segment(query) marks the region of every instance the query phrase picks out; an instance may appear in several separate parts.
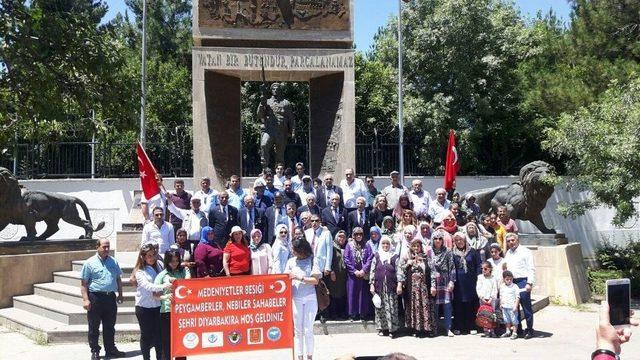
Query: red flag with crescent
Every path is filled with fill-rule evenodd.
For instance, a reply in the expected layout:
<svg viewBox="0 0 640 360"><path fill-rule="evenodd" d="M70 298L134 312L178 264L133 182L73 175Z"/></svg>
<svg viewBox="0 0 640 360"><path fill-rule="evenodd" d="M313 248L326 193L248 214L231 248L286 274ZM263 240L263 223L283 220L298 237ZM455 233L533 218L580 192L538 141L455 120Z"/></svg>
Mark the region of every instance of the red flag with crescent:
<svg viewBox="0 0 640 360"><path fill-rule="evenodd" d="M145 151L139 142L137 144L136 151L138 163L141 185L145 197L148 201L160 193L160 188L156 179L157 177L157 171L150 160Z"/></svg>
<svg viewBox="0 0 640 360"><path fill-rule="evenodd" d="M459 154L457 152L455 136L453 130L450 130L447 148L446 156L445 169L444 184L444 188L448 191L456 187L455 183L456 175L460 168Z"/></svg>

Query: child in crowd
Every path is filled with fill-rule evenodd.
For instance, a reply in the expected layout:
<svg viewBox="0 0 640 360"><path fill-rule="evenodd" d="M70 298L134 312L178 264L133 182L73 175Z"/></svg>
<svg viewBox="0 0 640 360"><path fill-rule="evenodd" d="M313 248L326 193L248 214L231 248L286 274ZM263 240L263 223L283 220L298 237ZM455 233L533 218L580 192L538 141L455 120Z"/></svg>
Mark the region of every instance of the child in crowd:
<svg viewBox="0 0 640 360"><path fill-rule="evenodd" d="M478 275L476 286L476 290L479 300L480 305L488 305L492 307L494 311L497 311L496 307L498 292L498 283L496 279L492 274L492 264L488 261L484 261L481 266L482 270L482 274ZM495 337L494 328L484 328L484 337Z"/></svg>
<svg viewBox="0 0 640 360"><path fill-rule="evenodd" d="M191 279L190 269L183 266L181 255L179 249L169 249L164 256L164 270L157 275L154 281L155 285L163 285L175 279ZM173 298L173 291L170 289L165 289L162 295L156 297L161 300L160 317L160 329L162 344L162 359L167 360L171 359L170 352L170 319L171 305ZM184 356L175 359L186 359Z"/></svg>
<svg viewBox="0 0 640 360"><path fill-rule="evenodd" d="M392 253L391 246L391 239L387 236L382 236L378 252L373 256L370 273L370 291L374 296L377 295L381 300L381 305L375 308L375 317L376 327L380 336L388 336L394 337L400 325L398 310L398 297L402 292L402 284L398 284L397 277L397 262L400 255Z"/></svg>
<svg viewBox="0 0 640 360"><path fill-rule="evenodd" d="M495 279L500 283L502 283L502 275L503 269L502 267L504 263L504 259L501 255L501 249L499 243L492 243L490 246L490 258L486 260L491 264L492 268L492 274Z"/></svg>
<svg viewBox="0 0 640 360"><path fill-rule="evenodd" d="M503 273L504 284L501 285L499 295L500 293L500 306L502 310L504 322L506 327L506 332L501 336L505 338L509 337L513 340L517 339L518 311L520 296L520 291L517 285L513 284L513 275L511 271L506 270Z"/></svg>

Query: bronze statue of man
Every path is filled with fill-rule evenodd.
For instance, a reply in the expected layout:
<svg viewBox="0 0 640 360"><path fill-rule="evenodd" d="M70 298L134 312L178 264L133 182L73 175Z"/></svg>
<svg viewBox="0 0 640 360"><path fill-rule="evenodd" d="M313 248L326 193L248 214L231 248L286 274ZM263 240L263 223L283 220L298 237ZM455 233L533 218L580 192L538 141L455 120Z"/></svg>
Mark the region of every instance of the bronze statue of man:
<svg viewBox="0 0 640 360"><path fill-rule="evenodd" d="M281 84L277 83L273 83L270 88L271 90L271 97L267 99L266 91L263 91L260 104L258 105L257 114L261 121L261 141L260 145L261 157L261 163L263 168L268 167L271 163L271 151L275 148L275 163L279 162L284 163L284 154L288 138L294 136L295 120L289 100L283 98Z"/></svg>

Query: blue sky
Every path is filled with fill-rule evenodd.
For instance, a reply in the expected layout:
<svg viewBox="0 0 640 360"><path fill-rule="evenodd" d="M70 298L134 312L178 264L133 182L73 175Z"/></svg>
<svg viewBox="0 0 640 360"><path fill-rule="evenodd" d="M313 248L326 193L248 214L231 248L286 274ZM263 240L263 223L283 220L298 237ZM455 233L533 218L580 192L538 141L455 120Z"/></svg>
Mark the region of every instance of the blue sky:
<svg viewBox="0 0 640 360"><path fill-rule="evenodd" d="M397 8L398 4L397 0L354 0L355 4L355 28L354 32L357 49L366 50L369 48L378 29L385 24L390 16L397 14ZM558 16L566 21L569 17L570 10L570 6L566 0L516 0L515 3L520 7L521 11L524 15L534 17L539 10L545 13L552 9ZM126 8L123 0L106 0L109 7L108 19L112 18L119 12L124 12Z"/></svg>

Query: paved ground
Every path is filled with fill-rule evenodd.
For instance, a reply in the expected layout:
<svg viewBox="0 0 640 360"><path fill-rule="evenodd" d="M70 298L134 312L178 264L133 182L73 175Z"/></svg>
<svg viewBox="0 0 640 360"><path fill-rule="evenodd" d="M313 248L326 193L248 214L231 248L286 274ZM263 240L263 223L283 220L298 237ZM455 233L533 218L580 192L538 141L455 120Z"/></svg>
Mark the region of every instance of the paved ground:
<svg viewBox="0 0 640 360"><path fill-rule="evenodd" d="M379 356L390 352L399 351L411 354L419 359L507 359L511 358L524 359L552 358L565 360L574 359L586 360L594 349L595 326L598 314L593 304L576 308L568 307L550 306L537 313L535 320L539 337L530 340L488 339L470 335L452 338L440 337L432 339L418 339L410 337L404 337L396 339L381 338L374 334L345 334L326 336L316 336L316 360L334 359L341 355L351 353L358 356ZM89 358L89 346L82 344L38 345L23 335L0 328L0 359L65 359L72 360ZM622 359L640 359L640 329L633 340L623 348ZM141 359L138 342L117 344L120 349L127 352L130 359ZM239 359L265 359L269 357L253 353L236 356L224 355L224 360ZM286 358L281 355L273 358L278 359Z"/></svg>

